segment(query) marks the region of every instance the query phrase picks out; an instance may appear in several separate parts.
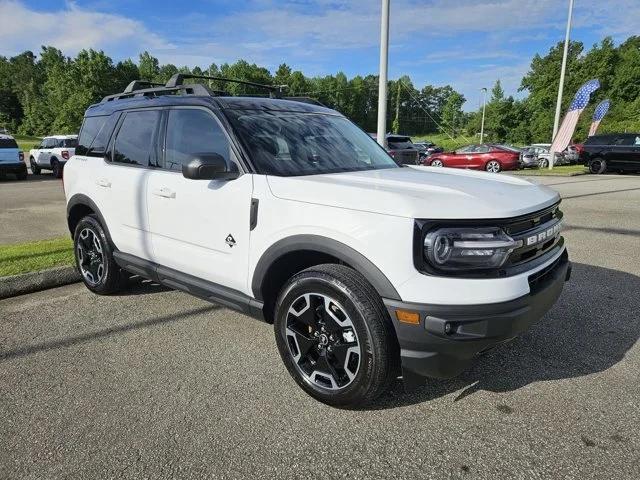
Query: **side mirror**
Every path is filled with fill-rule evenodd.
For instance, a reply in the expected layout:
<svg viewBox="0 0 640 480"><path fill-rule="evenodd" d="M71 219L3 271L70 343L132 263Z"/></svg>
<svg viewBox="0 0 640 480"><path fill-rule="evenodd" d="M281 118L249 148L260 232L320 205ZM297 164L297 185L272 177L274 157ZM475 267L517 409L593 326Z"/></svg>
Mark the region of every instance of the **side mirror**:
<svg viewBox="0 0 640 480"><path fill-rule="evenodd" d="M188 179L201 180L231 180L239 177L239 172L235 164L230 163L230 168L226 160L220 155L216 153L209 153L207 154L198 154L187 164L183 164L182 169L183 176Z"/></svg>

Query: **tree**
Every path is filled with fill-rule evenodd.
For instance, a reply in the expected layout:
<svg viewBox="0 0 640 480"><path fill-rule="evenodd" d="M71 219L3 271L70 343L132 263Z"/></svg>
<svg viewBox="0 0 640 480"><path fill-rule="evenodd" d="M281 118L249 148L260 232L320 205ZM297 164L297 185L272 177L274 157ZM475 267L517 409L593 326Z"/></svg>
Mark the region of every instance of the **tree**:
<svg viewBox="0 0 640 480"><path fill-rule="evenodd" d="M160 70L159 66L159 62L157 58L153 57L148 51L146 51L139 55L139 62L138 66L140 77L145 80L154 81L158 75Z"/></svg>
<svg viewBox="0 0 640 480"><path fill-rule="evenodd" d="M453 92L447 99L442 110L442 130L445 132L450 131L455 137L458 133L458 129L462 126L464 116L462 110L462 105L464 104L465 100L464 96L457 92Z"/></svg>

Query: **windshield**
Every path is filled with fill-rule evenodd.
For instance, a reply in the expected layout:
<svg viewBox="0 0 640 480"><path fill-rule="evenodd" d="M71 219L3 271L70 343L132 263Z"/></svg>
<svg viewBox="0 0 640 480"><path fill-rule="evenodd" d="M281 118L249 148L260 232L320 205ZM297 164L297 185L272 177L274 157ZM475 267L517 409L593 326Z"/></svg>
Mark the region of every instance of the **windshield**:
<svg viewBox="0 0 640 480"><path fill-rule="evenodd" d="M260 110L226 110L228 117L238 135L246 144L256 169L262 174L281 176L295 176L392 168L399 168L392 158L369 136L344 117L334 115L287 112L272 112Z"/></svg>

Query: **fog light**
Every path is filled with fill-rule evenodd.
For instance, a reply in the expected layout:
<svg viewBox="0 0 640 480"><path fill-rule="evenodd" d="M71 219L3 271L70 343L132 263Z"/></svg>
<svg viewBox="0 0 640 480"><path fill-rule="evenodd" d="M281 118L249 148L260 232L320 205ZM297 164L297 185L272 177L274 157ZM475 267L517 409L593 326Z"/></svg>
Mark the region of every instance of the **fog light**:
<svg viewBox="0 0 640 480"><path fill-rule="evenodd" d="M452 328L451 324L447 322L444 326L444 330L445 334L450 334L452 332Z"/></svg>

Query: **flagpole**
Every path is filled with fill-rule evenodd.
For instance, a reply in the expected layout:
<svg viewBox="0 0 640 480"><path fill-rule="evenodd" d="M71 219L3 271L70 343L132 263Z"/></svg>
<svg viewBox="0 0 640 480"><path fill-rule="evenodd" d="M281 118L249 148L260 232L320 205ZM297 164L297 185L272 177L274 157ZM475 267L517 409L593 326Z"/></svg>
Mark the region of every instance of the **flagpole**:
<svg viewBox="0 0 640 480"><path fill-rule="evenodd" d="M481 127L480 138L480 144L483 144L484 128L485 119L486 101L487 89L488 88L484 87L480 90L484 92L483 100L482 115Z"/></svg>
<svg viewBox="0 0 640 480"><path fill-rule="evenodd" d="M388 60L389 28L389 20L390 0L382 0L381 24L380 39L380 54L379 77L379 91L378 108L377 131L377 141L381 146L385 147L386 139L387 94Z"/></svg>
<svg viewBox="0 0 640 480"><path fill-rule="evenodd" d="M568 52L570 37L574 0L569 0L569 9L564 44L559 86L556 107L552 139L552 144L558 131L559 127L562 104L562 100ZM554 157L555 152L551 151L550 152L549 170L553 169Z"/></svg>

